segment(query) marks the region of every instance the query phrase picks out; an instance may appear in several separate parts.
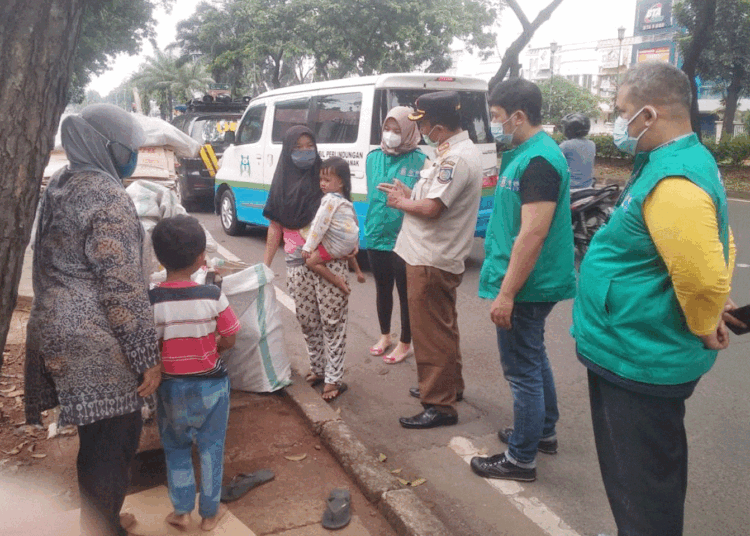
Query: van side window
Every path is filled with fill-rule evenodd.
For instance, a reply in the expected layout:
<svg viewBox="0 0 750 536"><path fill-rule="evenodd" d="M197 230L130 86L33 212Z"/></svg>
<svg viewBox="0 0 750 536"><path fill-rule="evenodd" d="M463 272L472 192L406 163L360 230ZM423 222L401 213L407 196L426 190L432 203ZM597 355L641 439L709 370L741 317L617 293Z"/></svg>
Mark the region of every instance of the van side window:
<svg viewBox="0 0 750 536"><path fill-rule="evenodd" d="M318 143L353 143L357 141L362 103L362 92L318 96L316 102L313 129Z"/></svg>
<svg viewBox="0 0 750 536"><path fill-rule="evenodd" d="M461 127L468 132L470 139L475 143L489 143L493 139L490 130L490 123L486 92L478 91L458 91L461 107L460 113L461 119ZM419 96L431 91L420 89L387 89L385 109L389 110L396 106L413 106ZM377 139L377 143L381 143L379 132L377 138L373 135L373 139Z"/></svg>
<svg viewBox="0 0 750 536"><path fill-rule="evenodd" d="M309 112L310 98L306 97L285 101L280 101L275 104L275 108L272 135L272 143L281 143L287 130L291 127L297 125L307 125Z"/></svg>
<svg viewBox="0 0 750 536"><path fill-rule="evenodd" d="M238 129L236 139L236 144L249 144L258 142L261 138L266 108L265 104L250 108L245 115Z"/></svg>

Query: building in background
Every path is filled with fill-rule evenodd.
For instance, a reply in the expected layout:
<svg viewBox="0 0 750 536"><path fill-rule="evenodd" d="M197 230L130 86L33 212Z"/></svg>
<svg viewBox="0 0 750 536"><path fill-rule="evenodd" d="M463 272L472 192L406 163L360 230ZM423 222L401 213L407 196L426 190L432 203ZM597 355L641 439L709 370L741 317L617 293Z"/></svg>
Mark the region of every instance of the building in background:
<svg viewBox="0 0 750 536"><path fill-rule="evenodd" d="M631 32L624 27L619 28L610 39L577 43L551 44L543 47L527 47L520 53L521 77L537 82L560 76L573 82L602 98L600 118L592 118L592 133L612 132L615 99L623 76L631 65L645 61L665 61L681 67L683 60L677 40L685 30L676 24L673 15L673 0L636 0L634 24ZM717 136L721 129L717 124L723 113L724 88L699 82L699 107L703 136ZM451 74L477 77L488 80L496 73L501 64L502 56L499 52L484 61L460 49L453 52L453 68ZM738 110L750 110L750 99L740 99ZM744 123L735 123L735 134L744 133Z"/></svg>

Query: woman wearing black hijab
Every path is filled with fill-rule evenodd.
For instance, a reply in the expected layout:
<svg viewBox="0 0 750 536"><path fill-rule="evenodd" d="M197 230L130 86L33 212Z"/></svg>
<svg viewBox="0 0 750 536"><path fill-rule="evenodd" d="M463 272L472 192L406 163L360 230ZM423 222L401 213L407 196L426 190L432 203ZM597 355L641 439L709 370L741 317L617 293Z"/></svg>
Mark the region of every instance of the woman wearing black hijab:
<svg viewBox="0 0 750 536"><path fill-rule="evenodd" d="M283 238L287 269L287 288L295 303L296 313L307 347L311 369L307 379L313 385L325 382L323 396L324 400L333 400L346 390L346 384L342 381L346 339L346 327L348 316L348 296L334 285L322 278L306 267L302 252L307 228L313 220L321 201L320 176L321 159L318 154L313 132L305 126L296 126L289 129L284 137L282 150L269 193L269 197L263 212L269 223L264 263L270 267L280 242ZM346 260L336 259L328 262L328 267L336 274L346 279L348 271Z"/></svg>

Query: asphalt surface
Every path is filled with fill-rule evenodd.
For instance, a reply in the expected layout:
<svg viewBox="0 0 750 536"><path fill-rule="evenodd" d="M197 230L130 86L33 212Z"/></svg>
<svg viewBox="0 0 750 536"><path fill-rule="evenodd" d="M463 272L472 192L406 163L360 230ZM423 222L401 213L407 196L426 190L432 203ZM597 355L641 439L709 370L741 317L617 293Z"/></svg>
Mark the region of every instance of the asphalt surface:
<svg viewBox="0 0 750 536"><path fill-rule="evenodd" d="M368 349L379 337L373 277L359 285L352 276L345 380L350 390L335 403L345 421L373 452L387 454L389 468L401 469L405 479L426 478L427 484L414 489L456 536L494 536L514 534L592 535L616 533L600 476L591 428L585 368L577 361L569 330L572 302L558 303L547 323L546 343L556 380L561 417L558 427L559 455L538 457L538 480L532 484L490 483L474 475L456 451L457 437L467 439L476 449L493 455L503 449L496 436L497 429L512 424L512 399L500 367L494 327L489 318L489 303L476 297L479 273L483 257L483 240L476 239L458 295L459 324L466 382L465 401L459 404L459 425L424 431L405 430L398 425L398 417L417 414L422 408L406 391L416 383L416 367L413 357L398 365L385 365L380 358L369 356ZM685 536L750 535L750 400L750 335L733 338L729 349L721 353L715 367L702 380L687 405L687 426L690 455L690 470L685 522ZM738 250L732 296L738 305L750 304L750 202L730 201L730 217ZM250 265L262 261L266 232L253 228L234 238L223 234L217 215L194 213L222 246ZM288 348L300 370L307 368L303 342L292 313L284 309ZM283 254L280 250L273 263L277 287L286 291ZM398 333L398 308L396 304L392 332Z"/></svg>

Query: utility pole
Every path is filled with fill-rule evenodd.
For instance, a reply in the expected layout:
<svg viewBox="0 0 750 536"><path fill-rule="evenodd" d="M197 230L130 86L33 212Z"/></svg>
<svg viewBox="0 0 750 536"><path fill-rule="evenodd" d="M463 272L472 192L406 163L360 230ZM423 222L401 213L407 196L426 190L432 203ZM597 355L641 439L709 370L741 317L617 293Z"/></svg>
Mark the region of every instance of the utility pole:
<svg viewBox="0 0 750 536"><path fill-rule="evenodd" d="M553 41L550 44L550 92L548 118L548 122L551 118L552 114L552 100L554 84L554 59L555 55L559 48L557 43Z"/></svg>
<svg viewBox="0 0 750 536"><path fill-rule="evenodd" d="M619 92L620 82L621 60L622 44L626 28L622 26L618 28L618 38L619 42L618 57L617 65L616 82L616 90L613 101L613 122L616 118L616 103Z"/></svg>

